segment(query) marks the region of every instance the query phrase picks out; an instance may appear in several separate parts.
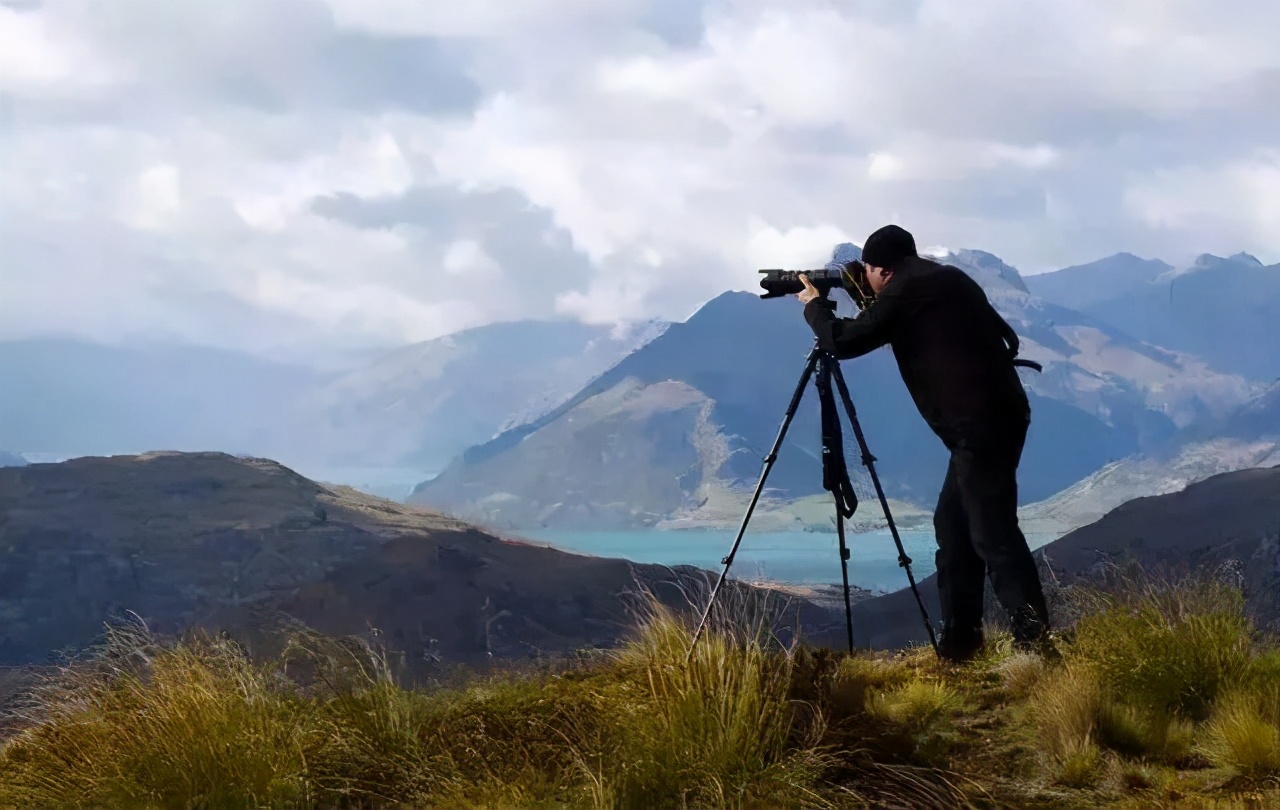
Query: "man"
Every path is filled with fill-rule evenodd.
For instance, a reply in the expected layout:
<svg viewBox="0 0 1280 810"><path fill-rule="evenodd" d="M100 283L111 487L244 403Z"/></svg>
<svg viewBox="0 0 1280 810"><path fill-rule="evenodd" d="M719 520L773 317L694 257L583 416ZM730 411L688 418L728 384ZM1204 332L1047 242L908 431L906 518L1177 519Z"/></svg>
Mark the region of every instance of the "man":
<svg viewBox="0 0 1280 810"><path fill-rule="evenodd" d="M1017 470L1030 421L1030 405L1014 365L1036 365L1016 359L1018 336L990 304L982 288L965 272L918 256L913 235L893 224L873 232L861 251L867 283L876 297L855 319L837 319L833 302L823 298L805 276L799 299L820 347L840 359L854 358L890 344L907 388L923 418L952 454L934 515L938 588L943 622L938 652L955 663L971 659L984 645L982 625L984 581L989 572L995 594L1010 616L1014 640L1020 649L1050 653L1048 614L1038 572L1017 518Z"/></svg>

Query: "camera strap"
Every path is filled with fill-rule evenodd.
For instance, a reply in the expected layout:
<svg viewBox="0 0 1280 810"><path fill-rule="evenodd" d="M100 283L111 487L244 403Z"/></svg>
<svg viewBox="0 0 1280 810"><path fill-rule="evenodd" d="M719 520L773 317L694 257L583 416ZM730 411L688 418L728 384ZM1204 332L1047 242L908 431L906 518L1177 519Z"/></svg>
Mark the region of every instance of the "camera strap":
<svg viewBox="0 0 1280 810"><path fill-rule="evenodd" d="M858 500L847 471L843 449L843 439L839 415L831 389L831 363L837 362L827 354L820 357L816 381L820 403L823 471L823 488L834 495L838 512L845 518L851 517L857 508Z"/></svg>
<svg viewBox="0 0 1280 810"><path fill-rule="evenodd" d="M1014 358L1012 361L1013 365L1017 367L1024 367L1032 369L1038 372L1042 372L1042 366L1040 363L1033 361L1024 359Z"/></svg>

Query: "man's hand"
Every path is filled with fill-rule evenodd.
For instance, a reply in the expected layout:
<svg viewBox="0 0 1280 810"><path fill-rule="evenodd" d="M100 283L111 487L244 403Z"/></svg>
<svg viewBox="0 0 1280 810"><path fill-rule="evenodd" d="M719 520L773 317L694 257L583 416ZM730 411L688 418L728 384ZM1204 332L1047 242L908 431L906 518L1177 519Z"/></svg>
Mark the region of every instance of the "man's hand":
<svg viewBox="0 0 1280 810"><path fill-rule="evenodd" d="M815 288L805 274L800 274L799 278L804 285L805 289L796 295L802 304L806 304L822 296L820 292L816 287Z"/></svg>

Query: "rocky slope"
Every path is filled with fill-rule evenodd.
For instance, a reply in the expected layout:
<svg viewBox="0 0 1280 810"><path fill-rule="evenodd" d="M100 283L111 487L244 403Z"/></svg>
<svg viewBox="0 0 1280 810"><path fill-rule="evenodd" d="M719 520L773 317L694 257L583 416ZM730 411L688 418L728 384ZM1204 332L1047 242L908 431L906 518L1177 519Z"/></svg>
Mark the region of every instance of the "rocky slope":
<svg viewBox="0 0 1280 810"><path fill-rule="evenodd" d="M1162 567L1169 571L1232 564L1243 572L1248 608L1258 625L1280 632L1280 465L1216 474L1175 492L1136 499L1109 510L1102 518L1078 529L1038 550L1043 580L1064 586L1095 575L1104 566L1135 561L1151 571ZM928 642L913 594L905 589L861 602L854 606L856 644L881 649ZM939 617L935 574L917 583L931 617L936 623Z"/></svg>
<svg viewBox="0 0 1280 810"><path fill-rule="evenodd" d="M446 508L469 519L509 528L544 527L605 528L723 524L725 504L745 503L799 377L812 337L793 299L763 301L750 293L727 293L626 358L547 416L468 451L434 480L417 487L409 502ZM1092 318L1033 296L1015 269L989 254L963 250L944 257L973 275L1024 338L1023 355L1046 365L1043 375L1024 373L1035 413L1020 476L1022 503L1044 500L1106 465L1159 444L1197 420L1223 417L1259 388L1241 377L1217 373L1196 359L1144 345ZM889 349L843 365L878 471L889 496L920 509L931 509L945 469L945 451L920 420L900 380ZM769 479L765 510L788 524L787 503L820 492L817 398L810 386ZM874 496L851 431L846 426L846 456L856 484L869 502Z"/></svg>
<svg viewBox="0 0 1280 810"><path fill-rule="evenodd" d="M631 624L629 593L646 586L671 604L686 605L678 588L706 580L693 569L673 569L570 554L539 546L505 541L443 515L366 496L349 489L323 487L272 461L210 453L162 453L0 468L0 666L43 662L56 650L79 648L97 637L107 620L135 614L164 634L195 625L225 630L254 649L272 643L274 628L286 620L299 621L324 633L370 635L403 655L411 671L435 661L469 662L567 652L585 646L614 644ZM821 628L830 616L800 599L792 604L803 625Z"/></svg>

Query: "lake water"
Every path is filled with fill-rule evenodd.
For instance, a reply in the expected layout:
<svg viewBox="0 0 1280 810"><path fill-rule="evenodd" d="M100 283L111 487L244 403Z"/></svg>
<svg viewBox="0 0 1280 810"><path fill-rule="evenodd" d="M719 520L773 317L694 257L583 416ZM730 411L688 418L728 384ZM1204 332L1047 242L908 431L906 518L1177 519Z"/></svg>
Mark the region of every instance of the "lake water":
<svg viewBox="0 0 1280 810"><path fill-rule="evenodd" d="M517 536L548 544L566 551L666 565L687 564L719 571L723 569L722 559L730 550L737 531L694 530L672 531L643 530L594 532L547 530L525 530ZM842 581L837 534L800 532L773 533L748 531L744 536L729 572L737 579L758 579L793 584L837 584ZM893 591L908 585L905 573L898 565L896 548L891 533L887 531L846 534L846 543L850 550L849 583L877 591ZM911 570L917 581L934 572L935 541L932 533L898 531L911 562Z"/></svg>
<svg viewBox="0 0 1280 810"><path fill-rule="evenodd" d="M722 558L730 552L737 531L707 530L660 531L656 530L602 531L524 530L513 535L572 552L666 565L688 564L720 572L723 568ZM842 575L836 533L785 532L754 532L747 530L729 572L737 579L758 579L790 584L840 584ZM895 591L908 585L905 571L898 565L896 548L891 533L886 530L845 534L850 553L848 568L850 584L875 591ZM898 531L911 565L911 572L918 582L935 571L936 543L932 531ZM1028 536L1028 541L1033 549L1052 537Z"/></svg>

